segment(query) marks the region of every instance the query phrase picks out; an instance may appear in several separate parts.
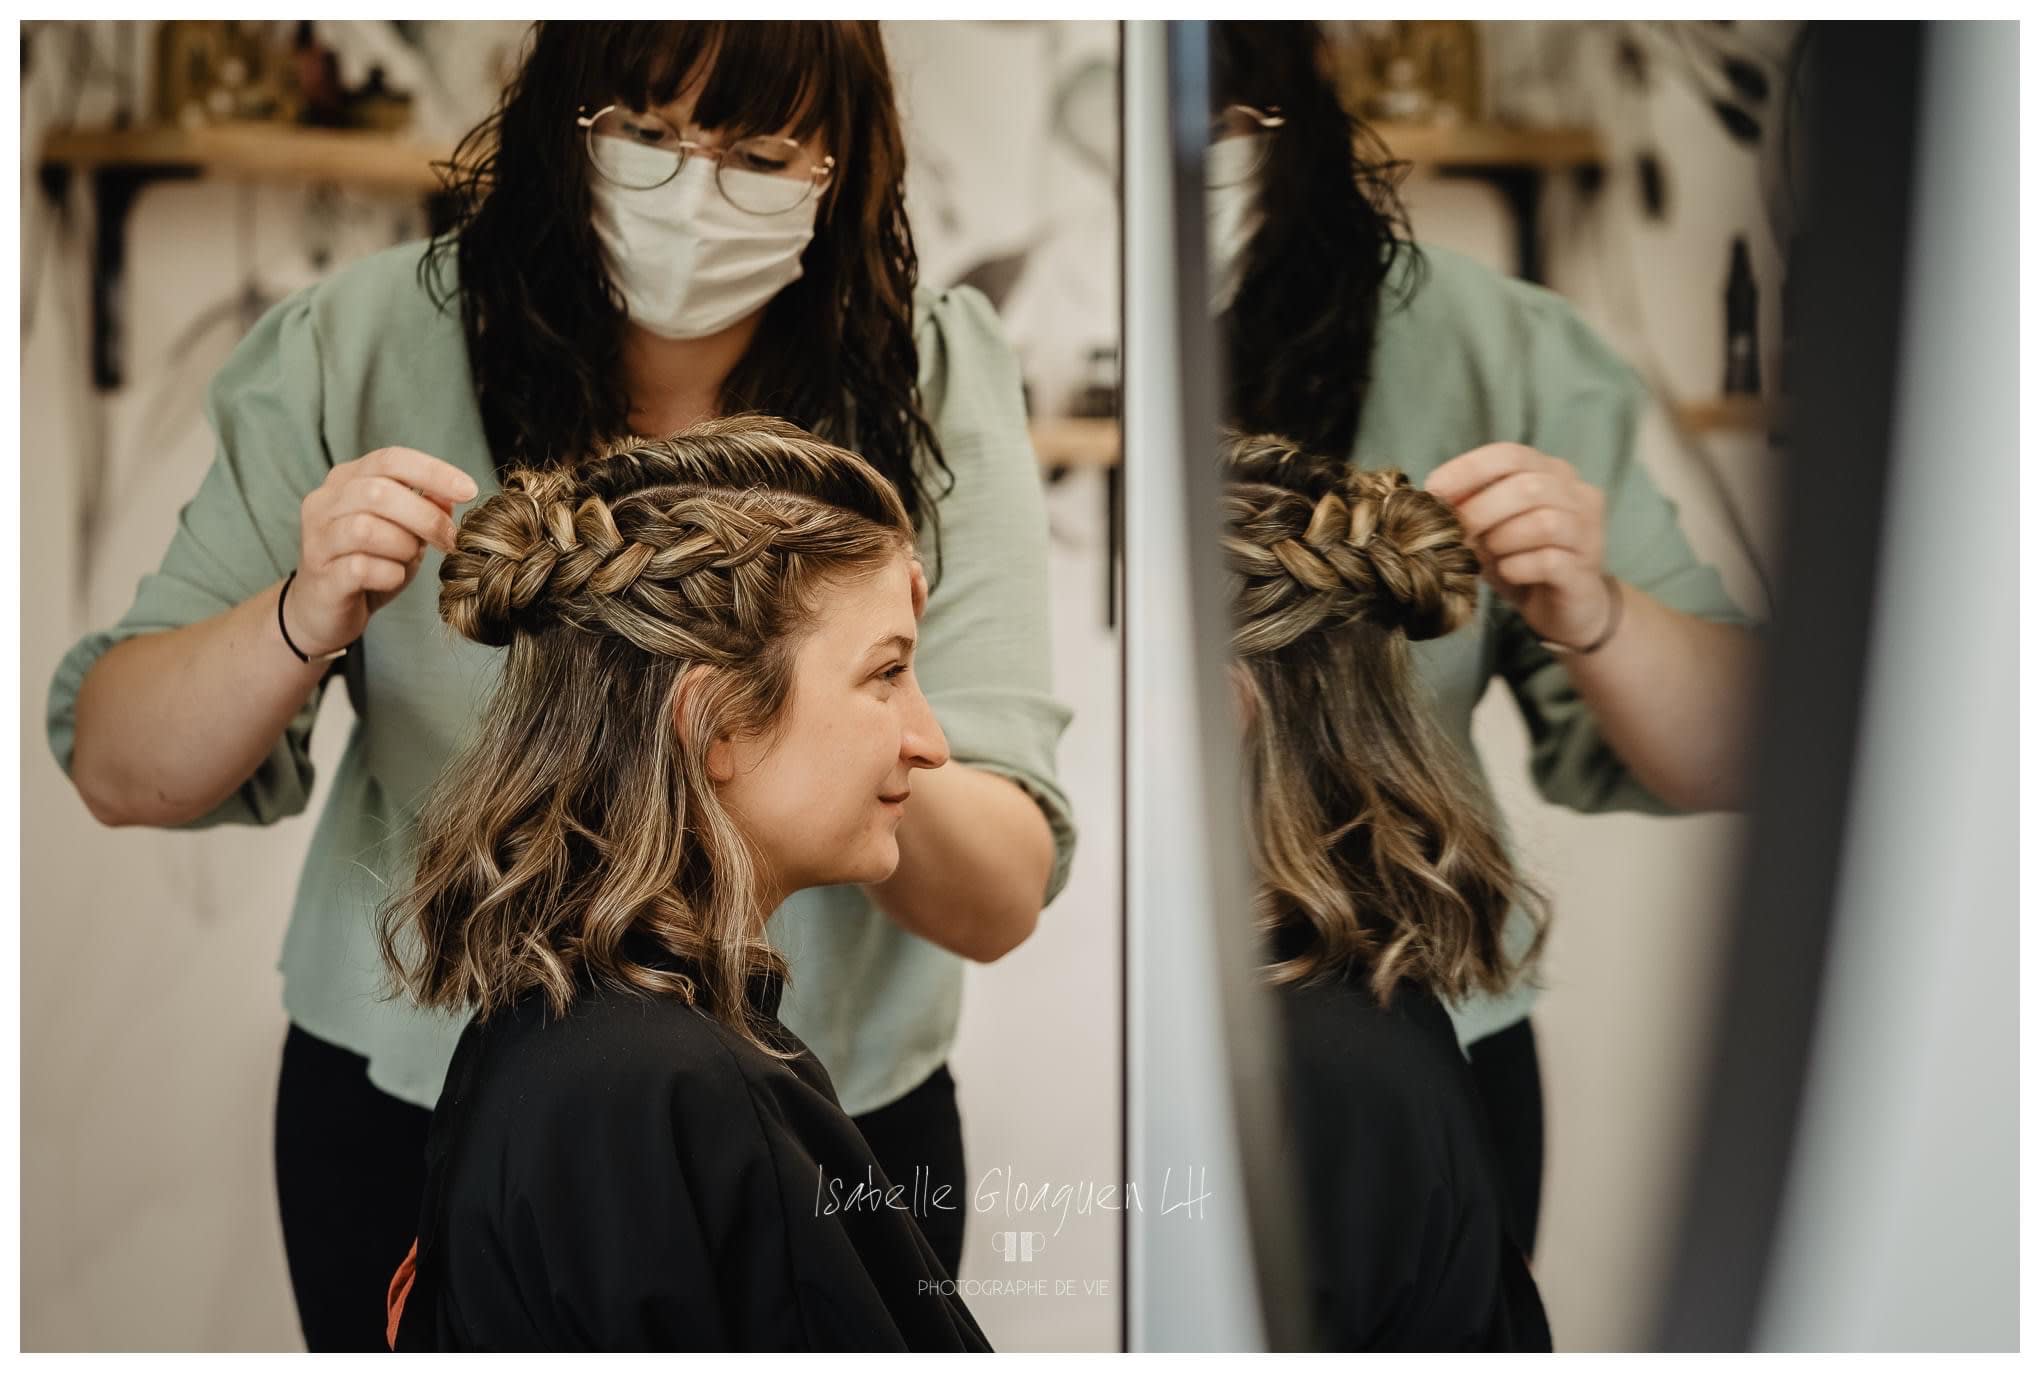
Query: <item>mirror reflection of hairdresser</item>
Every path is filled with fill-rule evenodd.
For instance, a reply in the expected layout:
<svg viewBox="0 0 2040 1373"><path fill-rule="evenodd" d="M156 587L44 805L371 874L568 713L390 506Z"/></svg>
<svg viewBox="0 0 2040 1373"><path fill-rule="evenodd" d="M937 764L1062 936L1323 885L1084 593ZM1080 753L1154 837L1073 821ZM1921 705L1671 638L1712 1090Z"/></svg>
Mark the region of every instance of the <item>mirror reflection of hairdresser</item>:
<svg viewBox="0 0 2040 1373"><path fill-rule="evenodd" d="M1449 507L1396 473L1305 454L1278 437L1244 437L1227 445L1222 473L1225 561L1237 579L1232 609L1259 928L1287 1030L1318 1333L1333 1349L1550 1349L1550 1331L1523 1249L1510 1232L1494 1133L1442 1002L1502 992L1543 943L1543 899L1519 880L1496 827L1490 803L1413 688L1409 645L1456 631L1474 615L1480 566ZM1531 912L1532 944L1518 956L1503 944L1512 906Z"/></svg>
<svg viewBox="0 0 2040 1373"><path fill-rule="evenodd" d="M1671 812L1730 808L1740 800L1742 721L1759 638L1714 571L1696 558L1634 447L1647 393L1638 378L1558 295L1409 241L1392 187L1354 145L1361 128L1338 103L1318 28L1310 23L1220 23L1213 26L1214 135L1208 173L1215 301L1229 381L1224 418L1241 432L1281 434L1313 452L1348 457L1356 467L1397 467L1456 511L1480 563L1479 605L1466 628L1416 646L1413 656L1445 734L1480 774L1469 731L1473 710L1494 676L1505 682L1529 727L1533 780L1546 800L1582 811ZM1450 1002L1451 1017L1495 1122L1514 1232L1534 1255L1542 1171L1543 1107L1530 1015L1537 989L1528 975L1506 990ZM1533 923L1520 911L1509 924L1510 951L1526 950Z"/></svg>
<svg viewBox="0 0 2040 1373"><path fill-rule="evenodd" d="M492 492L508 468L568 463L627 433L670 434L706 416L764 410L858 451L896 485L915 525L932 584L918 668L955 760L919 785L893 878L799 893L771 921L792 973L782 1017L821 1060L887 1173L967 1189L949 1055L966 959L994 960L1024 941L1067 875L1075 834L1053 761L1068 711L1049 695L1045 514L1013 355L980 294L921 291L903 199L903 142L887 61L875 23L541 23L498 109L456 153L456 221L447 235L357 262L271 310L221 370L208 397L219 452L163 559L118 625L82 639L56 670L48 710L50 744L94 814L109 825L267 824L303 810L313 782L308 739L325 682L343 676L357 719L305 862L280 961L290 1026L279 1077L275 1137L280 1214L300 1319L311 1349L383 1349L387 1282L415 1233L426 1127L462 1022L385 999L371 916L408 866L409 823L435 775L469 734L502 654L449 636L435 613L434 586L457 504ZM929 1239L952 1271L961 1252L963 1211L929 1210Z"/></svg>
<svg viewBox="0 0 2040 1373"><path fill-rule="evenodd" d="M432 1118L418 1244L391 1282L389 1345L404 1350L984 1350L986 1341L908 1209L827 1204L878 1166L811 1052L775 1018L787 970L765 927L787 895L812 885L883 882L900 861L899 829L948 749L913 669L924 592L906 512L891 484L861 459L778 420L741 416L699 424L665 440L627 440L574 470L508 473L502 491L468 511L439 573L439 613L461 637L505 649L505 668L474 740L450 763L418 816L415 877L379 913L380 949L414 1001L470 1015Z"/></svg>

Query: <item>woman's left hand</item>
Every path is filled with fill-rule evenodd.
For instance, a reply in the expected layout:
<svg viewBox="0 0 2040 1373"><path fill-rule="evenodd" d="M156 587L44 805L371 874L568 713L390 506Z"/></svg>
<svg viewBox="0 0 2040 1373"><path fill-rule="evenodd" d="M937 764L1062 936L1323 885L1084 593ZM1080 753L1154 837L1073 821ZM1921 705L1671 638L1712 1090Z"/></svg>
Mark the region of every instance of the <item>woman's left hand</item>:
<svg viewBox="0 0 2040 1373"><path fill-rule="evenodd" d="M1613 610L1603 575L1605 495L1580 477L1568 463L1521 444L1497 443L1470 450L1439 466L1422 485L1455 511L1481 564L1484 577L1541 638L1572 645L1591 644L1604 629Z"/></svg>

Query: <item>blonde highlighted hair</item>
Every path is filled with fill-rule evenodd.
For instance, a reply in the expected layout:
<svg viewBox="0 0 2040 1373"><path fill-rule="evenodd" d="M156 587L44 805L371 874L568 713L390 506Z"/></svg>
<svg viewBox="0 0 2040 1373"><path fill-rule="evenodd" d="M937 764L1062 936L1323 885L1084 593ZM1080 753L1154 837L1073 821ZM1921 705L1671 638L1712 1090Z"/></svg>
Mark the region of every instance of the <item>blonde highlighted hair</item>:
<svg viewBox="0 0 2040 1373"><path fill-rule="evenodd" d="M1272 436L1233 436L1222 445L1225 556L1233 578L1235 676L1245 697L1244 746L1260 927L1285 954L1269 970L1278 984L1360 970L1383 1006L1401 979L1417 980L1446 999L1504 990L1541 950L1549 922L1543 898L1514 869L1484 791L1418 696L1407 643L1450 633L1468 620L1477 606L1479 565L1451 509L1395 471L1364 471ZM1532 945L1512 960L1503 944L1507 913L1520 902L1537 929Z"/></svg>
<svg viewBox="0 0 2040 1373"><path fill-rule="evenodd" d="M762 933L754 855L721 802L705 766L706 740L770 730L789 696L794 646L812 622L823 585L870 574L913 548L913 529L896 488L861 458L780 420L743 416L703 423L666 439L628 439L573 470L513 470L499 492L467 512L440 570L440 616L462 636L509 650L475 738L445 769L416 822L416 876L379 914L379 946L397 989L423 1006L491 1015L531 989L541 989L553 1014L564 1014L585 978L689 1001L767 1050L744 993L751 977L787 973ZM624 938L637 931L683 960L671 968L631 959Z"/></svg>

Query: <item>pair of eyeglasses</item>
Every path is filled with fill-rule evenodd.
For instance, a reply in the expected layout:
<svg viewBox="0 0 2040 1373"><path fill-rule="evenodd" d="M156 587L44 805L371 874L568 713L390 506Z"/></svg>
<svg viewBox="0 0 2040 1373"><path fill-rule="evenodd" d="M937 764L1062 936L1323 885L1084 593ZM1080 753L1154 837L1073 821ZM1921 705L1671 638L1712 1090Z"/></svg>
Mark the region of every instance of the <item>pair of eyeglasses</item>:
<svg viewBox="0 0 2040 1373"><path fill-rule="evenodd" d="M1271 133L1287 123L1277 106L1262 109L1242 104L1226 106L1212 121L1208 149L1230 140L1251 140L1252 153L1249 157L1213 159L1207 156L1207 187L1213 189L1245 182L1255 176L1267 162L1272 140L1259 136Z"/></svg>
<svg viewBox="0 0 2040 1373"><path fill-rule="evenodd" d="M590 114L584 107L575 121L585 132L591 167L606 180L625 189L648 190L665 184L676 177L689 157L700 156L714 161L717 192L735 208L757 215L777 214L797 207L829 182L837 165L832 155L814 163L794 139L771 135L750 136L720 148L683 137L659 115L611 105Z"/></svg>

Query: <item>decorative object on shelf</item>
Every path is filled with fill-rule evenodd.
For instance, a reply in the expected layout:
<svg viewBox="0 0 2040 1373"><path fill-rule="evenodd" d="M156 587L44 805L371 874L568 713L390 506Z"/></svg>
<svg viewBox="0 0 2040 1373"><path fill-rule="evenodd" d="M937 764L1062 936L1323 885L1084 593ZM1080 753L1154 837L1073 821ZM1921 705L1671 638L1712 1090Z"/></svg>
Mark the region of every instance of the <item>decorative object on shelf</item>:
<svg viewBox="0 0 2040 1373"><path fill-rule="evenodd" d="M347 121L350 127L386 133L401 133L411 126L413 100L411 94L394 90L389 87L384 67L378 65L371 68L367 79L362 86L348 94Z"/></svg>
<svg viewBox="0 0 2040 1373"><path fill-rule="evenodd" d="M1082 385L1071 402L1070 412L1071 418L1111 420L1118 416L1120 386L1118 349L1116 343L1093 347L1089 352Z"/></svg>
<svg viewBox="0 0 2040 1373"><path fill-rule="evenodd" d="M156 34L156 123L187 129L250 122L298 123L314 127L402 131L412 124L412 94L392 85L386 65L370 61L365 78L351 88L343 81L339 51L320 37L319 26L310 20L282 26L272 21L164 21ZM347 38L359 46L362 35L349 31Z"/></svg>
<svg viewBox="0 0 2040 1373"><path fill-rule="evenodd" d="M163 123L190 128L221 121L287 119L295 115L296 87L287 62L274 45L271 25L263 21L227 20L188 21L170 20L158 25L155 47L155 115Z"/></svg>
<svg viewBox="0 0 2040 1373"><path fill-rule="evenodd" d="M1347 106L1368 119L1420 123L1477 123L1485 118L1486 105L1480 34L1471 21L1357 21L1324 25L1333 39L1338 86Z"/></svg>
<svg viewBox="0 0 2040 1373"><path fill-rule="evenodd" d="M337 55L327 46L318 42L312 21L299 21L295 28L291 58L293 74L301 99L298 122L313 127L342 127L345 122L345 95L340 78Z"/></svg>

